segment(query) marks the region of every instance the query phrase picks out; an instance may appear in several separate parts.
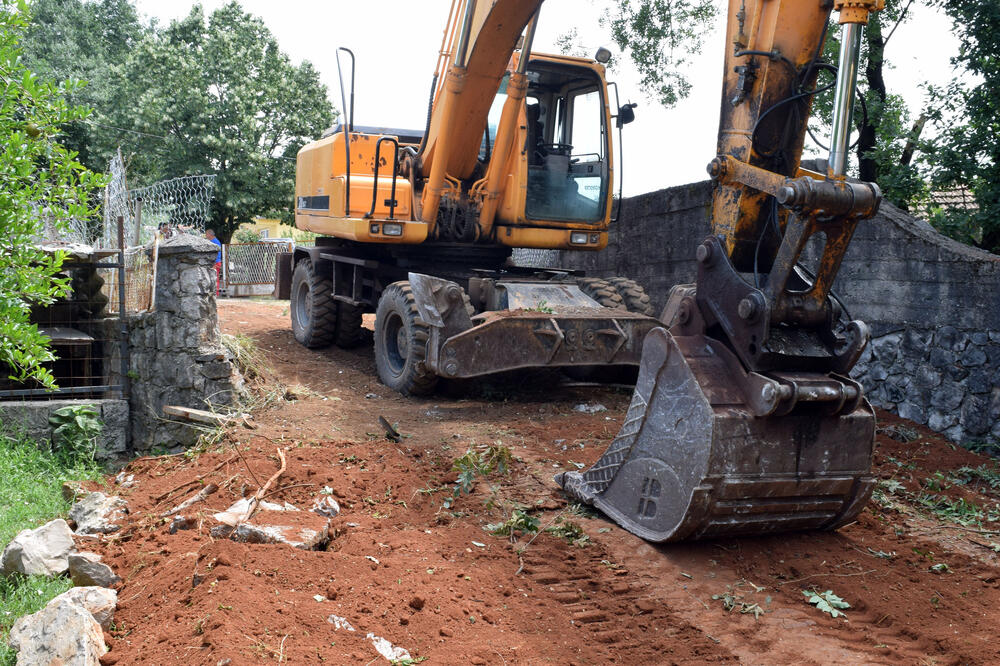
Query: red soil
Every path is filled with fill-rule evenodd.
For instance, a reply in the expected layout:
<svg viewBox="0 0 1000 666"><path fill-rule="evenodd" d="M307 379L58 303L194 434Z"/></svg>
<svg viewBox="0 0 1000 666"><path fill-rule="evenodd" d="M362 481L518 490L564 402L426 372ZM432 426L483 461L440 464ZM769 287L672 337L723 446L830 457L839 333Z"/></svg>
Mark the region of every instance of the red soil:
<svg viewBox="0 0 1000 666"><path fill-rule="evenodd" d="M310 352L293 343L282 303L228 300L220 305L222 327L255 337L290 392L256 416L257 429L234 428L214 453L135 460L127 469L138 484L119 493L130 502L130 521L122 532L89 544L124 578L105 664L386 663L366 637L370 631L429 664L905 663L962 664L1000 662L1000 648L992 639L1000 618L996 534L980 533L981 527L942 523L916 502L922 493L996 511L997 494L984 482L955 483L956 469L994 464L908 422L881 413L876 462L878 477L889 482L856 522L835 533L807 533L662 546L649 545L598 515L565 515L566 502L551 480L552 472L594 462L617 431L630 395L607 388L554 388L546 381L532 387L456 385L430 400L402 398L377 382L371 350ZM212 513L255 491L278 467L277 449L286 450L288 465L266 499L307 509L327 485L342 507L326 550L312 551L211 539ZM472 493L443 508L457 477L450 464L469 448L500 441L517 456L509 473L478 481ZM484 524L504 520L514 505L530 507L545 527L561 517L579 524L590 538L582 547L546 532L513 543L483 531ZM201 520L197 527L172 533L161 513L197 492L201 475L225 487L185 513ZM806 603L805 589L832 590L852 606L836 620ZM399 444L386 441L376 420L381 414L405 436ZM572 411L581 402L601 402L609 411L589 415ZM330 616L344 617L357 631L334 628ZM727 612L722 597L728 594L736 608Z"/></svg>

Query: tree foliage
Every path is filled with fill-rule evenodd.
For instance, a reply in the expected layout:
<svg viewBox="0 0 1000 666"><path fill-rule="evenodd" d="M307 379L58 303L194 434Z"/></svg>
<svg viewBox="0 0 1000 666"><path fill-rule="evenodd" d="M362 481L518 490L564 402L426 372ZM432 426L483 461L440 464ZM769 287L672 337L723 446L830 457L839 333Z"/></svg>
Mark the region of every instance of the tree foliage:
<svg viewBox="0 0 1000 666"><path fill-rule="evenodd" d="M971 243L995 253L1000 253L1000 107L1000 4L995 0L935 0L953 21L954 31L960 42L959 54L952 60L955 67L970 73L971 77L958 77L944 89L933 91L936 102L934 118L940 129L940 136L927 148L933 151L932 180L936 189L968 188L975 200L976 210L956 208L936 211L931 221L942 231L964 242Z"/></svg>
<svg viewBox="0 0 1000 666"><path fill-rule="evenodd" d="M75 158L75 154L62 145L61 127L86 117L86 109L69 105L64 98L78 89L78 82L50 83L38 77L22 63L20 41L27 27L27 5L22 1L0 0L0 178L2 182L0 189L0 365L9 377L19 380L33 379L48 387L54 386L53 377L43 364L53 359L47 339L30 320L31 307L49 304L69 291L68 279L57 277L65 256L61 252L45 253L37 244L45 223L59 229L70 219L85 219L95 213L88 204L90 192L103 185L102 177L86 170Z"/></svg>
<svg viewBox="0 0 1000 666"><path fill-rule="evenodd" d="M200 173L217 173L210 223L224 241L235 228L261 214L290 217L296 151L333 122L335 117L316 70L308 62L293 66L261 19L244 12L235 1L206 16L200 5L196 5L188 16L141 40L125 63L120 76L121 100L113 111L114 125L133 130L127 140L134 155L132 166L148 180Z"/></svg>
<svg viewBox="0 0 1000 666"><path fill-rule="evenodd" d="M913 123L903 97L893 92L885 74L889 66L888 54L891 39L899 25L908 19L913 0L887 0L884 10L871 14L863 35L858 86L859 98L853 111L857 135L854 148L858 166L856 174L861 180L878 183L886 199L905 209L927 197L927 185L918 163L913 160L913 149L919 138L922 122ZM832 116L833 90L816 95L814 110L827 135ZM824 47L824 60L837 64L840 45L840 31L835 13L831 19L829 37Z"/></svg>
<svg viewBox="0 0 1000 666"><path fill-rule="evenodd" d="M702 38L711 27L719 12L715 0L615 0L603 21L609 26L613 38L621 50L628 55L640 74L640 84L644 93L664 106L672 106L689 94L692 84L683 70L701 51Z"/></svg>
<svg viewBox="0 0 1000 666"><path fill-rule="evenodd" d="M142 24L132 3L128 0L96 0L89 2L78 0L33 0L31 7L32 20L22 43L26 65L42 77L53 80L78 79L86 84L68 94L69 103L89 107L94 111L88 119L67 124L61 143L79 154L79 161L92 170L104 171L118 142L118 132L108 126L108 117L116 101L116 72L149 29Z"/></svg>

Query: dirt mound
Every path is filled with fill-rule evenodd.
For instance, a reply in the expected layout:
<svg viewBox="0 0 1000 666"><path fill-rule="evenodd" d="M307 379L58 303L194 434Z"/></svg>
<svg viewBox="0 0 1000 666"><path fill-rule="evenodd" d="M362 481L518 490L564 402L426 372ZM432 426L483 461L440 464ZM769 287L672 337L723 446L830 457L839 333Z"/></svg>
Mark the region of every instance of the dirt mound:
<svg viewBox="0 0 1000 666"><path fill-rule="evenodd" d="M127 469L139 483L120 492L132 510L126 528L93 546L123 579L107 663L224 663L388 663L377 649L402 648L413 663L471 664L862 663L998 663L1000 649L992 639L998 621L997 498L1000 475L992 461L953 446L920 427L881 413L876 462L879 490L857 522L834 533L809 533L664 546L644 543L598 515L568 506L550 476L594 462L620 426L629 394L605 389L554 389L542 394L512 390L493 397L402 399L376 383L369 351L316 353L295 346L280 304L227 301L221 311L223 324L259 340L291 397L257 416L258 430L234 429L217 453L136 460ZM265 499L306 509L329 492L341 507L323 550L302 550L281 545L240 543L211 537L212 514L255 492L278 468L277 449L285 451L288 465ZM509 470L472 477L471 493L456 496L455 458L487 451L486 445L510 449ZM540 533L516 533L514 544L483 529L509 519L514 508L539 521ZM214 481L221 489L184 512L192 527L170 533L172 519L160 515ZM851 604L838 619L809 604L802 590L831 591ZM400 443L386 441L377 416L382 416L404 435ZM581 404L608 408L588 413L574 410Z"/></svg>

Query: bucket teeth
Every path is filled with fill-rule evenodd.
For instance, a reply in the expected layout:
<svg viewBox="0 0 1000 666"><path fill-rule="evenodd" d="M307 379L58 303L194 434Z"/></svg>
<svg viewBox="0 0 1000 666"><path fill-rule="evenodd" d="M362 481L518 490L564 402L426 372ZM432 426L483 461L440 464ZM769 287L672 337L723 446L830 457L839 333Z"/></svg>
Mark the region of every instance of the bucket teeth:
<svg viewBox="0 0 1000 666"><path fill-rule="evenodd" d="M652 542L801 529L831 529L850 521L861 511L870 496L874 481L870 474L874 424L872 409L863 399L852 412L833 415L810 407L782 416L756 416L747 402L731 387L741 385L733 373L732 359L722 357L727 351L699 336L675 338L659 327L646 336L637 385L622 429L595 465L586 471L562 473L555 478L569 496L600 509L628 530Z"/></svg>

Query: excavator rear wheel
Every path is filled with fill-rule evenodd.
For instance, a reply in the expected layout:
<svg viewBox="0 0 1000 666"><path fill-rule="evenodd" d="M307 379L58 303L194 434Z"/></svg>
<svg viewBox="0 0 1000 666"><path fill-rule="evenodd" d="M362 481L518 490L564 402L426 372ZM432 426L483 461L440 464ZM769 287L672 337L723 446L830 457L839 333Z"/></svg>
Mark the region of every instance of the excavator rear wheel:
<svg viewBox="0 0 1000 666"><path fill-rule="evenodd" d="M310 259L303 259L296 266L292 279L290 308L292 328L295 339L305 347L315 349L329 346L334 340L337 321L337 305L332 298L332 283L330 278L325 278L317 274Z"/></svg>
<svg viewBox="0 0 1000 666"><path fill-rule="evenodd" d="M334 341L336 346L347 349L357 347L364 341L365 331L362 326L363 320L363 311L359 306L355 306L342 302L337 302L337 316Z"/></svg>
<svg viewBox="0 0 1000 666"><path fill-rule="evenodd" d="M656 316L649 297L644 288L635 281L631 279L623 277L612 277L605 280L613 288L623 301L624 305L628 311L647 315L648 316Z"/></svg>
<svg viewBox="0 0 1000 666"><path fill-rule="evenodd" d="M621 308L625 307L625 303L615 287L607 280L600 278L579 278L576 283L584 293L598 303L603 307L614 308Z"/></svg>
<svg viewBox="0 0 1000 666"><path fill-rule="evenodd" d="M425 365L427 342L429 338L429 325L420 318L409 282L401 281L389 285L380 298L376 312L375 327L375 357L377 370L380 380L387 386L405 395L426 395L432 392L438 381L438 376Z"/></svg>

